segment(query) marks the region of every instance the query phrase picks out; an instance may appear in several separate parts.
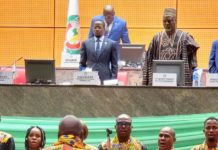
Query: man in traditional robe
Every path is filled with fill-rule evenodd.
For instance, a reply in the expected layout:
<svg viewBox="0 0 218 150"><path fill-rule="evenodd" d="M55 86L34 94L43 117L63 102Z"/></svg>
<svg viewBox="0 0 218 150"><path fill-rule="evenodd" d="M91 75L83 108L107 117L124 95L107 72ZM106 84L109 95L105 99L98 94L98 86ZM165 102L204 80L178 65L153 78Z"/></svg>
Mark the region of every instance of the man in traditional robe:
<svg viewBox="0 0 218 150"><path fill-rule="evenodd" d="M105 142L104 142L100 145L99 146L99 150L111 150L109 149L116 150L147 150L137 139L133 138L130 134L131 134L132 124L132 120L130 116L126 114L122 114L117 117L116 122L115 128L116 130L116 136L114 137L110 140L109 139Z"/></svg>
<svg viewBox="0 0 218 150"><path fill-rule="evenodd" d="M166 8L164 11L163 19L163 23L164 29L162 32L158 33L154 36L152 41L150 44L147 52L143 69L143 85L152 85L152 74L153 76L152 68L153 60L184 60L184 70L185 68L184 75L185 81L184 85L187 86L191 86L192 84L192 70L197 67L197 60L196 56L197 50L199 47L197 43L194 40L192 36L185 32L176 28L176 10L173 8Z"/></svg>

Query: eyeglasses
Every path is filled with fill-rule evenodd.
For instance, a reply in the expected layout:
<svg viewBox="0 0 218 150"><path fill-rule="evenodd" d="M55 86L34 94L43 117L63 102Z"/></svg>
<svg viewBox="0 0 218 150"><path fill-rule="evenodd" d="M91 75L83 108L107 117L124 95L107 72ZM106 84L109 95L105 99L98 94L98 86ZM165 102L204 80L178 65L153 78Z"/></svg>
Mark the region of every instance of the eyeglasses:
<svg viewBox="0 0 218 150"><path fill-rule="evenodd" d="M131 126L131 123L129 122L117 122L116 125L119 126L123 126L123 125L127 126Z"/></svg>

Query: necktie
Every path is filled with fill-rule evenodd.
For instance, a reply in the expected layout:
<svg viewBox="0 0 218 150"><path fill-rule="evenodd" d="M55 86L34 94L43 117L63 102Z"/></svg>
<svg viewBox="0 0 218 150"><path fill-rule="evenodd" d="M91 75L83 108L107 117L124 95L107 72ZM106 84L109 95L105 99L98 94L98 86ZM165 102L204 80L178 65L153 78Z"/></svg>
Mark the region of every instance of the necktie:
<svg viewBox="0 0 218 150"><path fill-rule="evenodd" d="M105 29L105 36L108 36L109 34L109 25L111 24L106 24Z"/></svg>
<svg viewBox="0 0 218 150"><path fill-rule="evenodd" d="M98 58L100 54L100 39L97 39L96 42L97 43L96 48L96 52Z"/></svg>

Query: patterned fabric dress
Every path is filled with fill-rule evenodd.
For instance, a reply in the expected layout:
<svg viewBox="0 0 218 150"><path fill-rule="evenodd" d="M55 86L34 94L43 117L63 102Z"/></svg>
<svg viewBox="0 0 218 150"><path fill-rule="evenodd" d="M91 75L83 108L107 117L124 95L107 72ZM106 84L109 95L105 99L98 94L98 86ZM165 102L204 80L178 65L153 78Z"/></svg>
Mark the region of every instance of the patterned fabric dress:
<svg viewBox="0 0 218 150"><path fill-rule="evenodd" d="M87 150L99 150L97 148L91 145L85 144L85 145L84 149Z"/></svg>
<svg viewBox="0 0 218 150"><path fill-rule="evenodd" d="M15 150L15 145L12 135L9 134L4 132L0 131L0 150Z"/></svg>
<svg viewBox="0 0 218 150"><path fill-rule="evenodd" d="M155 35L152 41L146 54L146 57L143 69L143 85L152 85L152 70L153 60L184 60L184 67L185 71L184 72L185 82L185 86L191 86L192 84L192 69L196 67L197 67L197 60L196 56L197 50L199 47L198 45L190 35L180 30L176 30L176 31L173 35L169 37L165 31L163 31Z"/></svg>
<svg viewBox="0 0 218 150"><path fill-rule="evenodd" d="M115 137L111 139L111 146L110 150L142 150L142 144L137 140L131 137L129 139L126 143L119 143L118 137L116 135ZM102 145L102 149L104 150L108 150L106 144L107 146L106 142L103 142Z"/></svg>
<svg viewBox="0 0 218 150"><path fill-rule="evenodd" d="M191 150L209 150L208 147L206 143L204 141L204 143L193 147ZM210 150L218 150L218 142L216 146L217 147L215 147L211 149Z"/></svg>

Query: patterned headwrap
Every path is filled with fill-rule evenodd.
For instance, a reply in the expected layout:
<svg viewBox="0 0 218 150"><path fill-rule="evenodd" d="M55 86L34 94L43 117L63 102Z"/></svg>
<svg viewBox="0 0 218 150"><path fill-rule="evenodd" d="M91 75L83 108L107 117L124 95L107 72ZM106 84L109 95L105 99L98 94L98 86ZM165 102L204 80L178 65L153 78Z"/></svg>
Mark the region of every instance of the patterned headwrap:
<svg viewBox="0 0 218 150"><path fill-rule="evenodd" d="M71 134L69 135L63 135L59 137L58 141L54 144L55 146L63 144L66 144L72 146L74 148L78 148L83 149L84 147L82 142L80 138Z"/></svg>
<svg viewBox="0 0 218 150"><path fill-rule="evenodd" d="M8 141L12 136L11 135L4 132L1 132L0 130L0 143L7 143Z"/></svg>
<svg viewBox="0 0 218 150"><path fill-rule="evenodd" d="M176 10L173 8L165 8L164 12L164 16L169 16L176 17Z"/></svg>

